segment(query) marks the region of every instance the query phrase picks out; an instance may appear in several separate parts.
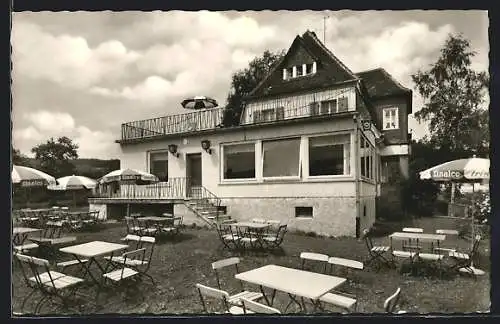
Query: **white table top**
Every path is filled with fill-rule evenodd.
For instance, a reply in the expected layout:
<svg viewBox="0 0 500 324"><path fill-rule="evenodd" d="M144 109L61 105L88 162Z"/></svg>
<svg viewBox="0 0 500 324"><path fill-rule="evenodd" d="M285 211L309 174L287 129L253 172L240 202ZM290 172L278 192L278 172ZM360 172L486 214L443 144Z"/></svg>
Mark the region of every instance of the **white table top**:
<svg viewBox="0 0 500 324"><path fill-rule="evenodd" d="M333 276L275 265L267 265L262 267L237 274L235 278L246 282L285 292L290 294L315 300L319 299L323 295L343 284L347 280L344 278Z"/></svg>
<svg viewBox="0 0 500 324"><path fill-rule="evenodd" d="M265 228L270 226L271 225L266 223L248 222L239 222L235 223L227 224L229 225L237 227L246 227L260 229Z"/></svg>
<svg viewBox="0 0 500 324"><path fill-rule="evenodd" d="M122 250L128 248L128 245L98 241L92 241L92 242L80 244L59 249L59 251L80 256L89 258L109 254L116 251Z"/></svg>
<svg viewBox="0 0 500 324"><path fill-rule="evenodd" d="M437 234L414 233L408 232L395 232L389 236L390 238L399 239L416 239L424 241L426 240L431 241L444 241L446 237L445 235Z"/></svg>
<svg viewBox="0 0 500 324"><path fill-rule="evenodd" d="M21 234L35 232L41 231L41 229L25 227L14 227L13 230L13 234Z"/></svg>

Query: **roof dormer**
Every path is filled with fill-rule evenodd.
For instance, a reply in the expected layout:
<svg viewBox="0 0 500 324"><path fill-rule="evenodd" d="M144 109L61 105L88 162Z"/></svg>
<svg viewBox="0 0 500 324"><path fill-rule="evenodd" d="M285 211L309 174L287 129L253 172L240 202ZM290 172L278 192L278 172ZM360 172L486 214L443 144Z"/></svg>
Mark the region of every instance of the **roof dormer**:
<svg viewBox="0 0 500 324"><path fill-rule="evenodd" d="M297 78L311 75L316 74L317 70L317 63L318 62L314 61L311 63L306 63L295 65L285 68L283 68L283 80L288 80Z"/></svg>

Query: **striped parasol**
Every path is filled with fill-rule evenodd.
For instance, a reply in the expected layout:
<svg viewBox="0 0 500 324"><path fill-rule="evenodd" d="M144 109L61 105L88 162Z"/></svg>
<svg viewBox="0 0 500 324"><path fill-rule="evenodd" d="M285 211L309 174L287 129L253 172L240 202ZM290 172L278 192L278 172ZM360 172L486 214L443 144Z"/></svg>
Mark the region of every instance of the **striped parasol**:
<svg viewBox="0 0 500 324"><path fill-rule="evenodd" d="M117 181L139 180L146 181L152 181L150 182L158 181L158 178L154 175L143 171L132 169L118 169L120 170L115 170L105 175L99 179L99 183L107 183Z"/></svg>
<svg viewBox="0 0 500 324"><path fill-rule="evenodd" d="M57 183L55 178L46 173L36 169L28 167L23 166L13 165L11 176L12 183L19 184L23 187L43 187L49 185L56 185Z"/></svg>
<svg viewBox="0 0 500 324"><path fill-rule="evenodd" d="M194 97L188 98L182 101L181 104L184 108L189 109L199 110L200 109L205 109L214 108L218 106L218 104L216 100L212 98L204 96L196 96Z"/></svg>
<svg viewBox="0 0 500 324"><path fill-rule="evenodd" d="M50 190L72 190L89 189L93 189L96 187L97 181L88 177L72 175L73 176L68 176L62 177L57 179L58 185L49 185L48 188Z"/></svg>

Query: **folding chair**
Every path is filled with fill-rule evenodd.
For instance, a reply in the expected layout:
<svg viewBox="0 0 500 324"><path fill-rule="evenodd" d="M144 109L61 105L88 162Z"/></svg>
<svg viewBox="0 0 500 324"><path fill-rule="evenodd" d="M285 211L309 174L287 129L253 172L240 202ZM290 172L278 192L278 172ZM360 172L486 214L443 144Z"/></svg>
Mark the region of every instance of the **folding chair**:
<svg viewBox="0 0 500 324"><path fill-rule="evenodd" d="M347 269L347 270L351 269L358 270L363 270L365 265L361 262L354 260L347 259L343 258L333 257L329 257L328 262L330 265L329 273L333 273L332 272L334 266L339 266Z"/></svg>
<svg viewBox="0 0 500 324"><path fill-rule="evenodd" d="M277 309L264 304L259 303L245 298L241 298L242 306L243 306L243 310L245 314L251 314L255 313L260 314L281 314L281 312Z"/></svg>
<svg viewBox="0 0 500 324"><path fill-rule="evenodd" d="M449 251L449 257L456 263L452 267L453 270L458 269L460 272L465 273L474 274L476 269L472 266L475 260L477 265L477 258L479 245L482 238L481 235L476 235L474 239L474 243L472 249L468 252Z"/></svg>
<svg viewBox="0 0 500 324"><path fill-rule="evenodd" d="M240 259L237 257L233 257L221 260L212 263L211 265L213 270L214 270L218 289L222 289L219 270L227 267L234 266L235 272L236 274L239 273L238 264L240 263ZM231 304L241 306L240 298L245 298L251 300L257 300L263 297L263 293L245 290L245 288L242 281L239 281L240 285L241 291L233 295L228 296L227 301Z"/></svg>
<svg viewBox="0 0 500 324"><path fill-rule="evenodd" d="M156 240L154 237L143 236L138 238L137 245L137 249L132 251L127 252L121 255L122 256L105 257L105 259L109 260L113 263L119 265L127 266L138 272L141 275L147 276L151 281L154 286L155 282L153 277L147 273L150 267L152 259L155 244ZM134 236L130 237L128 235L125 239L129 238L130 241L136 240ZM125 256L128 255L128 258Z"/></svg>
<svg viewBox="0 0 500 324"><path fill-rule="evenodd" d="M324 264L324 268L322 271L326 273L329 256L324 254L309 252L301 252L300 256L301 262L301 269L304 270L305 266L306 260L325 263Z"/></svg>
<svg viewBox="0 0 500 324"><path fill-rule="evenodd" d="M325 311L325 309L322 303L325 303L344 310L347 312L355 312L357 307L357 301L356 296L347 293L334 291L336 292L331 292L324 295L320 297L320 309Z"/></svg>
<svg viewBox="0 0 500 324"><path fill-rule="evenodd" d="M170 234L179 234L180 229L182 226L183 220L183 216L179 216L172 218L172 223L169 225L161 228L161 231Z"/></svg>
<svg viewBox="0 0 500 324"><path fill-rule="evenodd" d="M244 311L243 308L236 306L231 306L230 308L230 303L228 302L229 296L228 292L210 287L197 283L196 287L198 291L203 310L205 313L209 314L205 300L205 298L209 298L214 299L220 301L224 310L224 313L228 314L239 315L243 315ZM215 312L211 312L214 313L219 314L221 313Z"/></svg>
<svg viewBox="0 0 500 324"><path fill-rule="evenodd" d="M279 248L282 243L284 239L284 237L287 231L287 224L282 224L284 225L280 225L276 233L274 234L268 234L263 236L262 239L264 243L267 247L275 248Z"/></svg>
<svg viewBox="0 0 500 324"><path fill-rule="evenodd" d="M436 232L436 234L440 234L450 236L454 236L458 237L459 233L457 230L437 229ZM434 247L433 249L435 253L441 254L441 252L446 252L444 253L448 254L453 251L456 251L456 248L440 247Z"/></svg>
<svg viewBox="0 0 500 324"><path fill-rule="evenodd" d="M142 230L143 228L137 224L136 219L133 217L131 217L125 216L125 218L127 229L127 233L130 234L136 234L140 235L142 234Z"/></svg>
<svg viewBox="0 0 500 324"><path fill-rule="evenodd" d="M103 278L113 283L114 284L118 284L127 281L137 279L139 272L133 269L124 266L117 269L113 270L107 273L103 274ZM141 255L145 249L139 249L122 254L123 261L123 265L127 265L128 260L133 260L137 258L137 255Z"/></svg>
<svg viewBox="0 0 500 324"><path fill-rule="evenodd" d="M378 266L384 264L391 267L394 263L393 259L389 260L383 256L385 253L389 252L390 248L389 246L374 246L370 236L370 233L368 229L363 229L363 237L364 241L369 253L369 259L364 262L368 267L372 262L376 262Z"/></svg>
<svg viewBox="0 0 500 324"><path fill-rule="evenodd" d="M386 313L395 314L403 314L408 312L400 310L396 311L396 309L398 306L399 298L400 300L401 289L402 288L398 287L395 293L394 293L385 300L384 305L384 309Z"/></svg>
<svg viewBox="0 0 500 324"><path fill-rule="evenodd" d="M236 220L229 220L231 221L226 221L221 223L217 223L215 224L218 236L222 243L224 248L229 248L227 249L236 248L239 246L238 242L240 238L236 233L233 233L232 228L230 224L236 222Z"/></svg>
<svg viewBox="0 0 500 324"><path fill-rule="evenodd" d="M409 260L409 262L411 270L415 269L414 268L414 263L413 261L417 259L419 252L418 253L419 249L415 248L418 252L411 251L407 251L407 249L412 249L408 247L408 245L404 242L406 241L402 241L402 250L397 250L393 249L394 245L392 242L393 240L391 237L391 254L394 260L394 258L395 258L403 260L401 264L400 271L400 273L403 269L404 260ZM418 246L418 241L417 244Z"/></svg>
<svg viewBox="0 0 500 324"><path fill-rule="evenodd" d="M17 253L15 256L19 263L25 282L32 290L23 300L21 307L21 312L23 312L25 303L35 292L42 292L42 297L37 303L34 310L35 314L39 312L47 300L52 300L53 298L57 298L62 301L63 306L67 307L71 297L75 295L78 288L85 281L80 278L67 275L66 274L50 270L48 260L25 255ZM31 271L32 277L28 275L23 263L27 265ZM42 273L39 268L44 268Z"/></svg>

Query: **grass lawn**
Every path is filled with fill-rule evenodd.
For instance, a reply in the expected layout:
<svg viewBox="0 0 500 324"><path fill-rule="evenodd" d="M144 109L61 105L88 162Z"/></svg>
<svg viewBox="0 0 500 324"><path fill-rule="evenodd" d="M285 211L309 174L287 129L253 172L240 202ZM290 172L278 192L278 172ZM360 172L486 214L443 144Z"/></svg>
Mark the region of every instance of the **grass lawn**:
<svg viewBox="0 0 500 324"><path fill-rule="evenodd" d="M210 265L213 261L232 256L241 256L240 272L269 264L300 268L299 254L304 250L363 261L368 256L364 242L353 238L330 238L306 236L290 232L286 234L282 250L274 253L249 253L241 254L223 249L214 230L185 228L177 239L164 240L156 245L151 268L149 272L157 283L153 286L146 277L139 285L118 291L107 289L104 294L105 298L100 297L101 306L97 311L92 302L92 297L81 300L84 313L159 314L200 314L202 309L197 292L194 287L196 282L216 287L215 277ZM358 312L365 313L382 312L384 300L399 287L403 288L399 306L405 311L422 313L435 312L445 313L487 311L490 301L490 279L489 240L485 240L480 246L481 260L478 267L486 271L486 275L476 279L466 276L457 275L446 279L400 274L397 269L382 269L378 272L368 267L364 271L347 273L334 269L334 274L352 279L343 286L341 290L358 295ZM78 243L100 240L111 242L120 242L126 231L125 224L108 224L98 231L77 233ZM13 272L12 308L14 312L19 312L22 300L30 290L26 286L18 266L14 263ZM70 314L76 312L49 305L42 309L42 314ZM274 304L278 309L283 309L289 299L286 295L278 292ZM225 281L229 284L223 287L231 292L236 292L239 286L233 277L227 275ZM470 246L470 242L449 239L446 244L457 245L465 249ZM374 239L377 244L390 244L386 237ZM28 302L25 307L25 313L33 309L35 304ZM83 288L81 293L92 294L92 288ZM258 287L246 287L254 290L258 291Z"/></svg>

